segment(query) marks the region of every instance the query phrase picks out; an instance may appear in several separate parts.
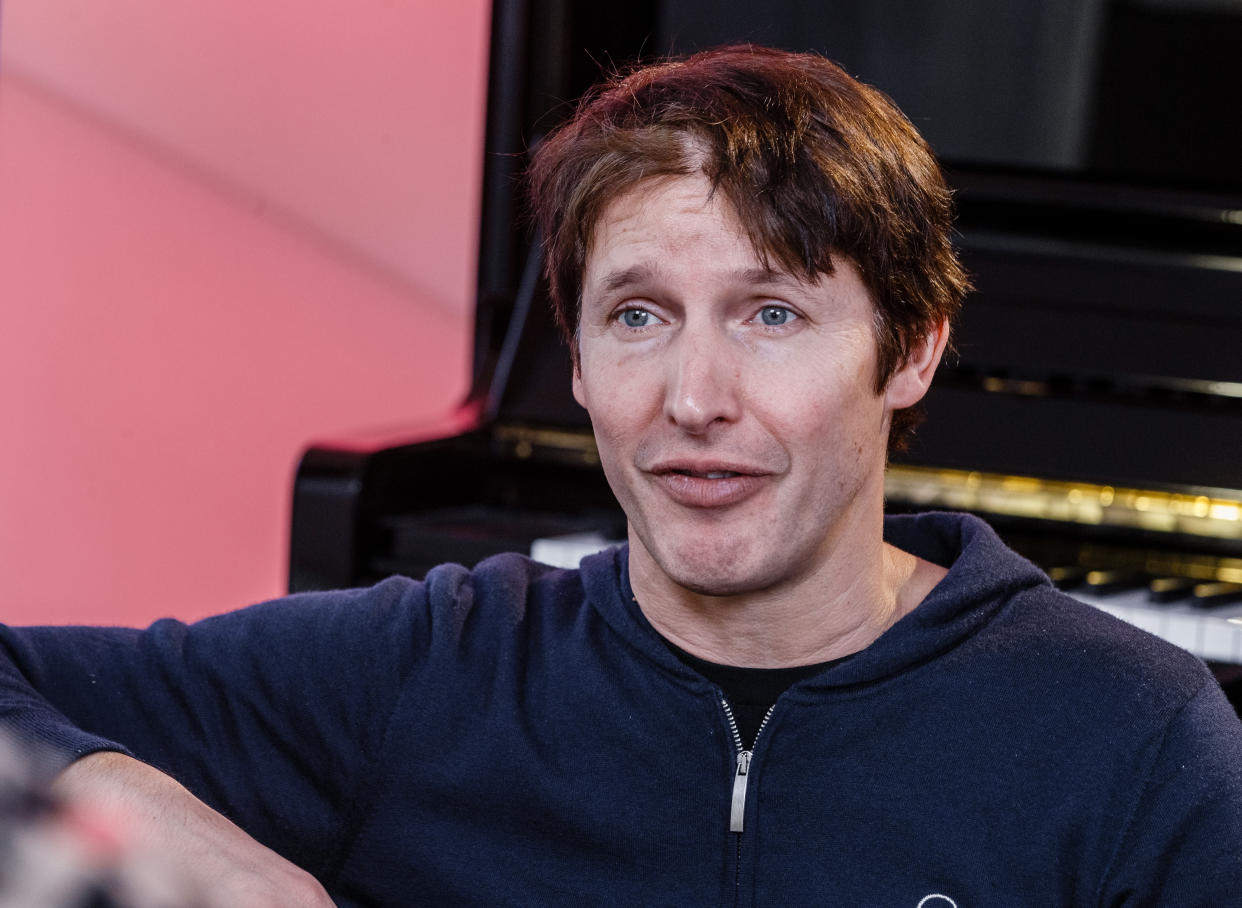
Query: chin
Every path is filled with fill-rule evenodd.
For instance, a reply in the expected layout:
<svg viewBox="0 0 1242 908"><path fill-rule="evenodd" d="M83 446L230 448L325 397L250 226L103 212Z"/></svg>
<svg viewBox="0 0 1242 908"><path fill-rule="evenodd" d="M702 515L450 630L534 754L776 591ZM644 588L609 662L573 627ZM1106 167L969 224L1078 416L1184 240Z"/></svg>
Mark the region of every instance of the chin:
<svg viewBox="0 0 1242 908"><path fill-rule="evenodd" d="M782 580L782 572L775 569L772 558L759 558L760 564L751 563L752 558L745 558L722 547L710 553L700 551L684 553L657 551L656 562L668 578L681 587L698 595L716 597L724 597L770 589Z"/></svg>
<svg viewBox="0 0 1242 908"><path fill-rule="evenodd" d="M766 584L745 580L723 580L719 578L703 579L695 577L679 577L675 575L670 575L672 580L685 589L699 596L717 598L725 598L756 591L760 589L766 588Z"/></svg>

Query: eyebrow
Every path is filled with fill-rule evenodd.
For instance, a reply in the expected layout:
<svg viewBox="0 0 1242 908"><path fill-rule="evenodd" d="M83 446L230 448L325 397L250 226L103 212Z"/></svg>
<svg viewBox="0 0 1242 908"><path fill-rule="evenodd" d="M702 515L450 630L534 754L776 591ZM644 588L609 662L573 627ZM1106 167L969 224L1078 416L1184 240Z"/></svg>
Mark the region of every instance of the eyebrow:
<svg viewBox="0 0 1242 908"><path fill-rule="evenodd" d="M658 266L639 265L613 271L605 275L599 283L604 293L612 293L625 288L660 279L660 270ZM734 281L745 284L783 286L799 288L806 286L804 282L786 272L760 267L736 269L730 275Z"/></svg>
<svg viewBox="0 0 1242 908"><path fill-rule="evenodd" d="M601 282L601 289L606 293L611 293L630 286L647 282L656 276L657 270L644 265L613 271L604 276Z"/></svg>
<svg viewBox="0 0 1242 908"><path fill-rule="evenodd" d="M734 271L734 278L742 283L787 286L800 288L806 286L804 281L787 272L770 268L757 267Z"/></svg>

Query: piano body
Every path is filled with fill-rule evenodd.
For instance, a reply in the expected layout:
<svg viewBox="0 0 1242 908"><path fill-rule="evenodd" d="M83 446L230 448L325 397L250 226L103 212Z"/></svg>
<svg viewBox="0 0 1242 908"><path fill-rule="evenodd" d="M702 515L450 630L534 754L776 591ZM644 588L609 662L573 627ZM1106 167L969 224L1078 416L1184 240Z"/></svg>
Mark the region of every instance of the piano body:
<svg viewBox="0 0 1242 908"><path fill-rule="evenodd" d="M1226 106L1215 106L1212 63L1202 61L1205 33L1224 49L1242 39L1242 17L1117 3L1097 35L1091 92L1100 115L1079 130L1077 168L949 161L948 173L958 195L960 248L976 284L955 335L957 353L940 368L916 442L892 464L886 483L889 511L955 508L983 515L1013 546L1045 568L1066 591L1185 647L1210 663L1236 703L1242 703L1242 176L1213 142L1227 144ZM290 572L291 591L364 585L396 572L418 576L444 560L468 564L501 551L573 552L624 536L624 521L599 468L587 417L570 396L569 357L553 329L532 245L521 229L515 180L524 152L598 74L598 61L631 59L652 46L667 47L671 5L648 0L626 10L598 8L579 0L497 0L493 20L474 385L470 398L440 426L414 427L410 432L318 442L305 453L295 483ZM1124 94L1145 59L1142 42L1187 33L1185 59L1164 66L1211 83L1194 95ZM1180 156L1167 132L1191 127ZM1220 77L1227 80L1231 63L1221 56Z"/></svg>

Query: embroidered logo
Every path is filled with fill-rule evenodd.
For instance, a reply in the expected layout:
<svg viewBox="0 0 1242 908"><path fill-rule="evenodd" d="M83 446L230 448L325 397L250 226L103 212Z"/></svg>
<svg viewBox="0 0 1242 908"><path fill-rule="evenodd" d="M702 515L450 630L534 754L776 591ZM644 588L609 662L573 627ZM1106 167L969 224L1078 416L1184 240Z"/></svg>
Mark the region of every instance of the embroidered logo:
<svg viewBox="0 0 1242 908"><path fill-rule="evenodd" d="M958 908L957 903L949 897L938 893L934 893L926 896L919 901L916 908Z"/></svg>

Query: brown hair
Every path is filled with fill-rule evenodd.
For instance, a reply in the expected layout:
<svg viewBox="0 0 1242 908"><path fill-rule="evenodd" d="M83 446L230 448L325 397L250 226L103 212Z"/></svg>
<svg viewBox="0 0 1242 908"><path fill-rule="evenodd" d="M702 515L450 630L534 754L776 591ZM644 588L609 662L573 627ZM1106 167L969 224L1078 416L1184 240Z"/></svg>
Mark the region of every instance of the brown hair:
<svg viewBox="0 0 1242 908"><path fill-rule="evenodd" d="M703 173L734 207L760 259L810 282L833 270L832 255L846 256L856 265L873 298L878 359L876 390L881 391L917 341L958 311L969 284L950 242L953 213L951 196L932 152L913 126L883 93L854 79L822 56L749 46L731 46L639 68L611 78L584 97L573 117L546 139L536 151L528 175L534 217L544 238L545 269L558 321L575 355L582 277L596 222L607 205L646 178ZM901 448L919 418L915 412L895 412L889 447Z"/></svg>

